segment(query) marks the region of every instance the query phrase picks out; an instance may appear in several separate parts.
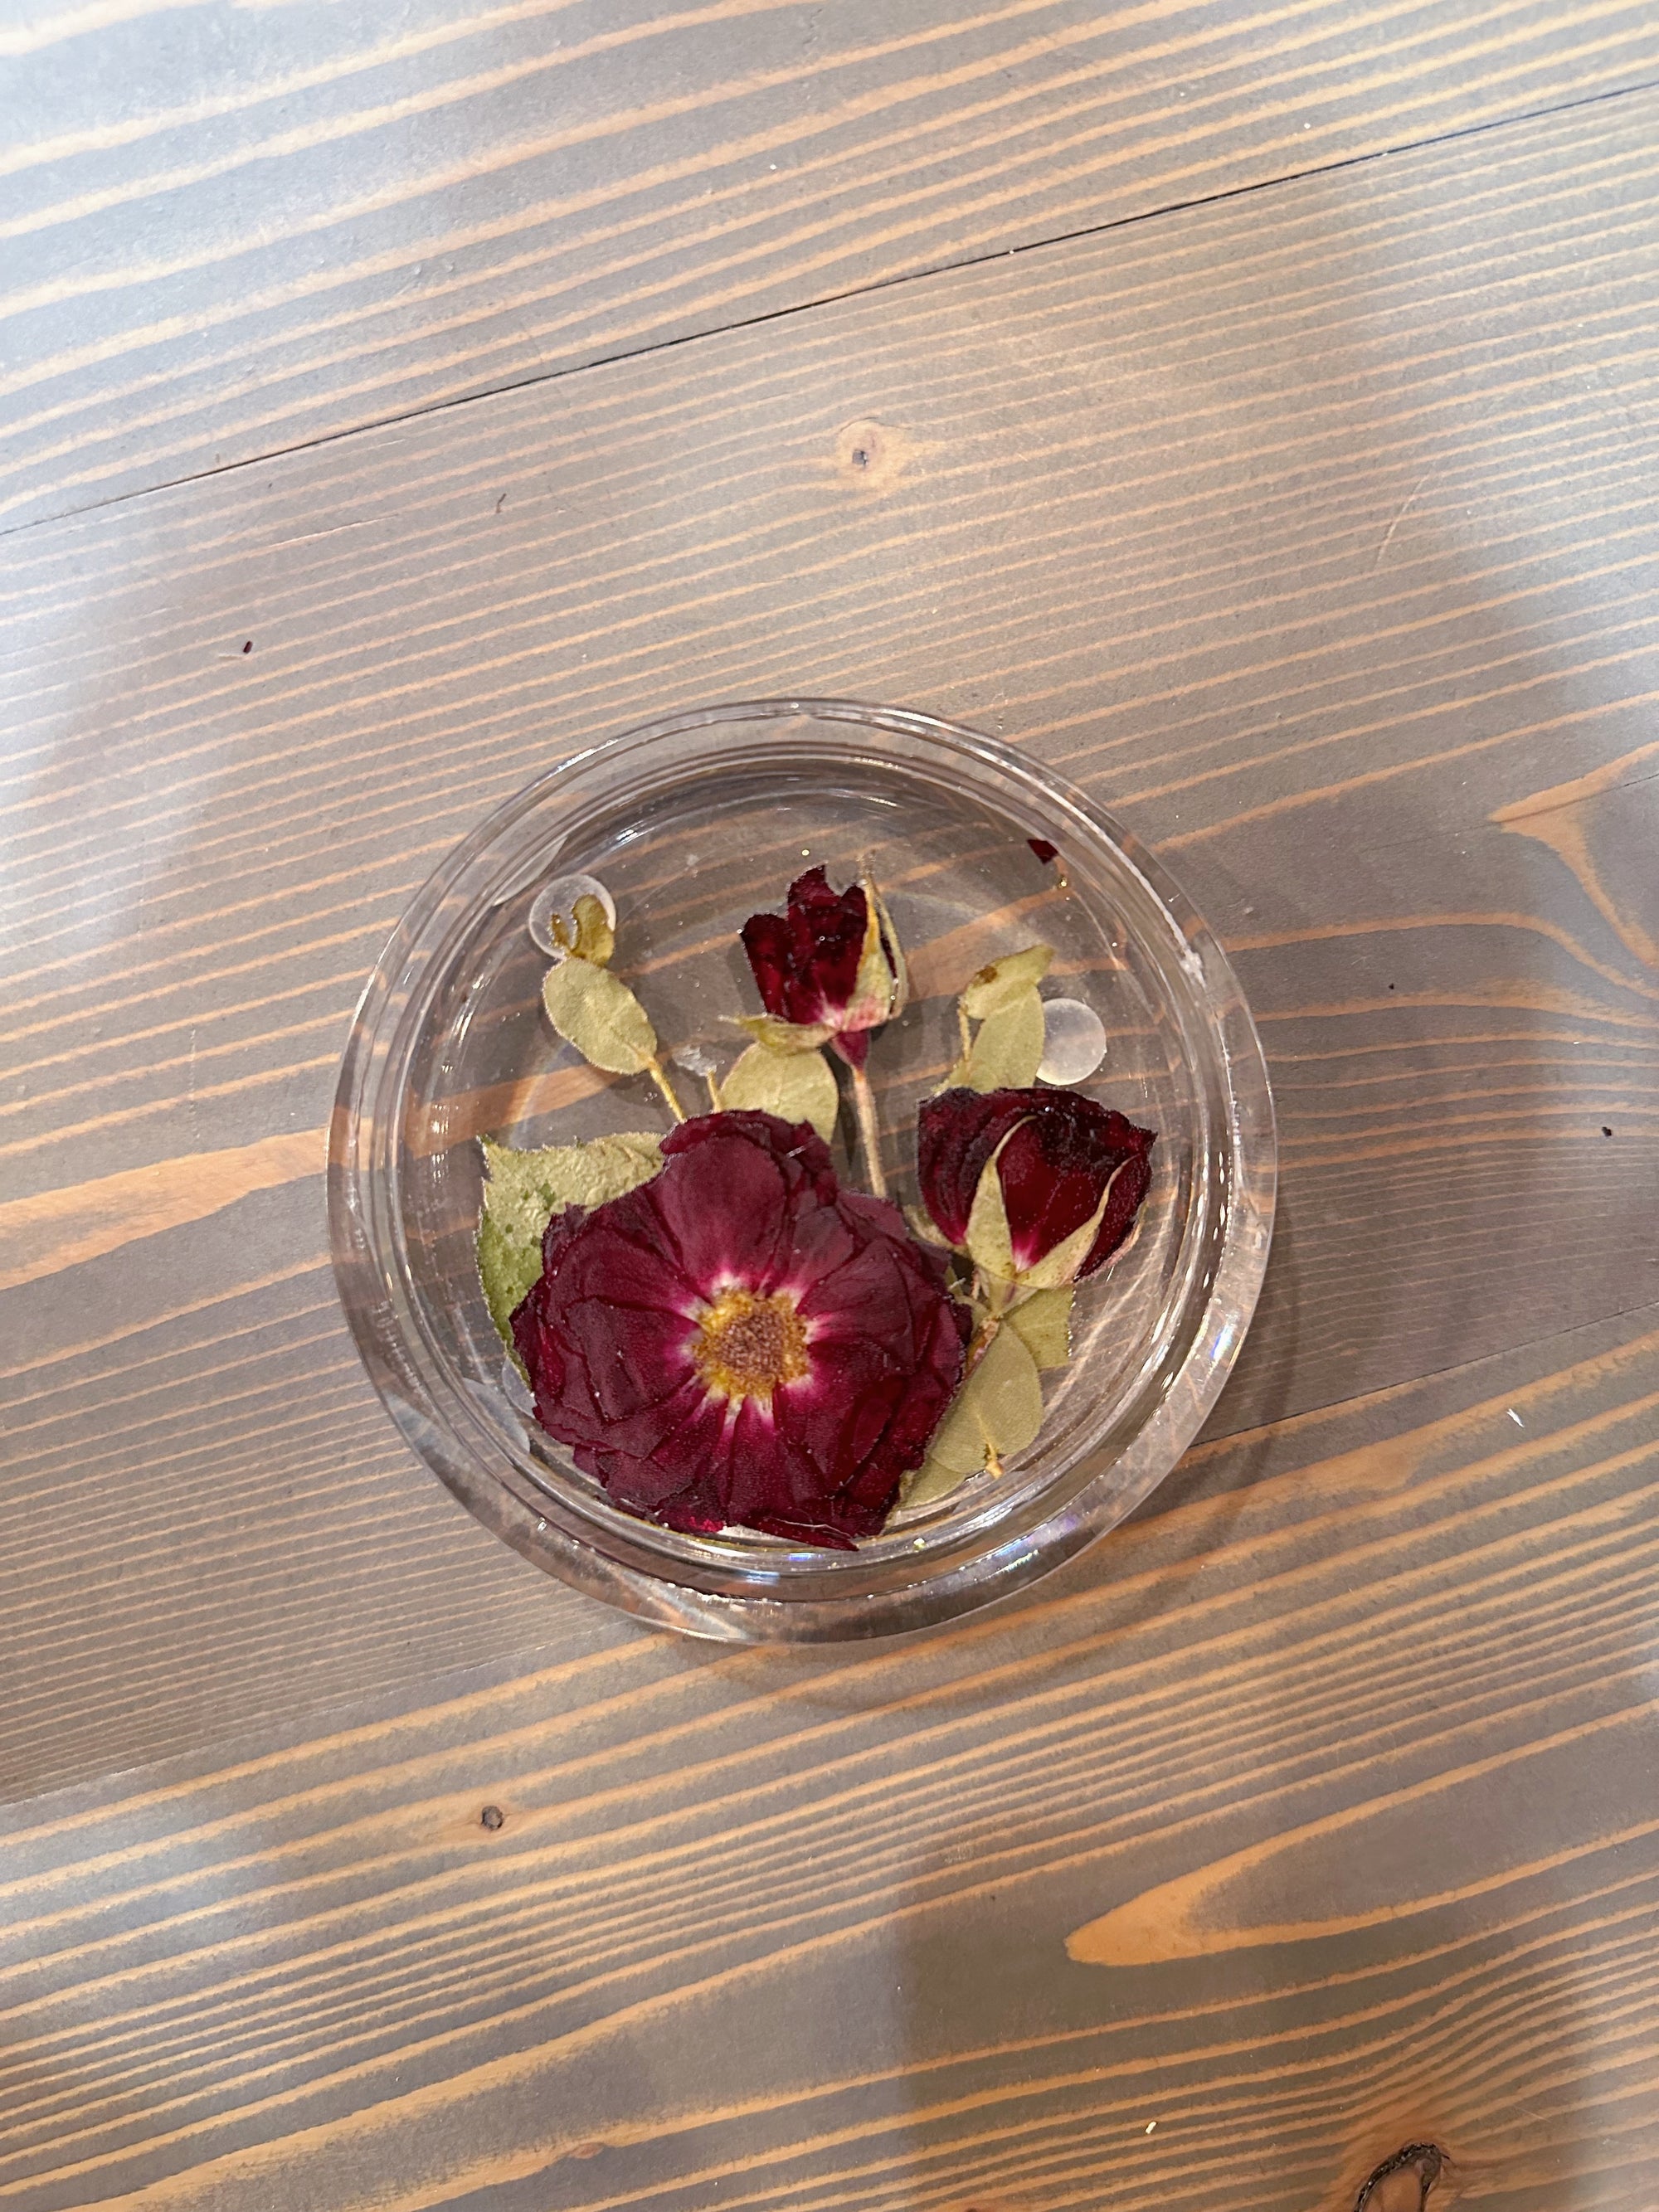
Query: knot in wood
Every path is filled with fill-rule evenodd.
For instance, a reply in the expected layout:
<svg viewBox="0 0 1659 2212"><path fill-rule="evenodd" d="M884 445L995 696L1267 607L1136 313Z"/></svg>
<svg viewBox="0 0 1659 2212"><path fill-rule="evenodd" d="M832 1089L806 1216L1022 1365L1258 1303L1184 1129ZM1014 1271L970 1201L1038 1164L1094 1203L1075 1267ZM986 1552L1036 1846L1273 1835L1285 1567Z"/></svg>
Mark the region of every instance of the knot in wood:
<svg viewBox="0 0 1659 2212"><path fill-rule="evenodd" d="M1363 2185L1356 2199L1355 2212L1423 2212L1430 2191L1439 2177L1447 2160L1438 2147L1429 2143L1414 2143L1407 2145L1376 2167Z"/></svg>

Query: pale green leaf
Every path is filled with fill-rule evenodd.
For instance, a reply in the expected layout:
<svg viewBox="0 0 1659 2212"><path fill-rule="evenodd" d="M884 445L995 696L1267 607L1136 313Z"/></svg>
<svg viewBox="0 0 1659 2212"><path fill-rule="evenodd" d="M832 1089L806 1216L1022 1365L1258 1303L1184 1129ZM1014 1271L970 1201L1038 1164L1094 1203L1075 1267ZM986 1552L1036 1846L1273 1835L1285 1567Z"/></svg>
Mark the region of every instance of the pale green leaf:
<svg viewBox="0 0 1659 2212"><path fill-rule="evenodd" d="M582 1166L577 1174L592 1190L593 1195L579 1200L588 1205L601 1203L651 1179L662 1165L662 1139L657 1133L648 1132L616 1132L570 1148L581 1155Z"/></svg>
<svg viewBox="0 0 1659 2212"><path fill-rule="evenodd" d="M477 1269L493 1323L509 1352L514 1350L509 1322L511 1316L539 1277L541 1266L539 1239L515 1239L486 1212L481 1218L477 1240Z"/></svg>
<svg viewBox="0 0 1659 2212"><path fill-rule="evenodd" d="M815 1051L827 1042L834 1033L830 1025L822 1024L792 1024L771 1016L763 1015L731 1018L735 1025L749 1032L757 1042L775 1054L785 1054Z"/></svg>
<svg viewBox="0 0 1659 2212"><path fill-rule="evenodd" d="M541 1240L553 1214L573 1204L595 1207L652 1178L662 1166L659 1139L648 1133L624 1133L574 1146L517 1149L481 1140L489 1178L484 1186L477 1246L478 1270L493 1320L504 1341L510 1343L508 1317L541 1274Z"/></svg>
<svg viewBox="0 0 1659 2212"><path fill-rule="evenodd" d="M898 1500L901 1508L918 1507L933 1503L948 1496L959 1487L966 1478L963 1473L944 1465L931 1455L920 1468L902 1479Z"/></svg>
<svg viewBox="0 0 1659 2212"><path fill-rule="evenodd" d="M880 903L867 877L861 883L866 893L866 918L865 936L852 994L844 1011L843 1026L851 1029L872 1028L887 1021L896 1009L896 975L883 939Z"/></svg>
<svg viewBox="0 0 1659 2212"><path fill-rule="evenodd" d="M1018 1334L1004 1326L993 1339L964 1387L970 1391L975 1417L990 1437L999 1458L1005 1462L1027 1449L1039 1435L1043 1418L1042 1390L1033 1357Z"/></svg>
<svg viewBox="0 0 1659 2212"><path fill-rule="evenodd" d="M822 1051L779 1053L757 1042L741 1054L720 1086L722 1108L764 1111L793 1123L806 1121L827 1143L834 1133L841 1099L835 1076Z"/></svg>
<svg viewBox="0 0 1659 2212"><path fill-rule="evenodd" d="M1000 1328L968 1376L931 1441L929 1460L963 1476L1003 1463L1029 1447L1041 1430L1043 1411L1042 1385L1033 1356L1018 1333L1006 1325Z"/></svg>
<svg viewBox="0 0 1659 2212"><path fill-rule="evenodd" d="M601 967L607 966L615 951L615 933L603 904L591 894L584 894L575 901L572 915L577 926L574 949L576 956Z"/></svg>
<svg viewBox="0 0 1659 2212"><path fill-rule="evenodd" d="M907 1204L902 1209L908 1224L917 1240L925 1243L949 1249L949 1240L942 1234L923 1206Z"/></svg>
<svg viewBox="0 0 1659 2212"><path fill-rule="evenodd" d="M872 878L866 874L863 878L866 894L877 915L892 972L892 1001L890 1010L892 1016L899 1013L908 1003L909 996L909 981L907 961L889 909Z"/></svg>
<svg viewBox="0 0 1659 2212"><path fill-rule="evenodd" d="M981 1020L961 1073L960 1081L980 1093L1006 1088L1027 1088L1034 1083L1044 1048L1043 1006L1034 986L1027 986Z"/></svg>
<svg viewBox="0 0 1659 2212"><path fill-rule="evenodd" d="M1070 1322L1074 1291L1070 1284L1036 1291L1007 1309L1005 1323L1015 1330L1031 1353L1039 1369L1053 1369L1066 1366L1071 1356Z"/></svg>
<svg viewBox="0 0 1659 2212"><path fill-rule="evenodd" d="M517 1149L480 1140L489 1178L483 1190L484 1211L507 1228L532 1227L538 1237L553 1211L574 1203L594 1207L651 1179L662 1166L660 1139L650 1132L611 1133L580 1145Z"/></svg>
<svg viewBox="0 0 1659 2212"><path fill-rule="evenodd" d="M1091 1250L1102 1218L1099 1209L1092 1218L1049 1250L1042 1258L1018 1272L1020 1282L1038 1291L1072 1284Z"/></svg>
<svg viewBox="0 0 1659 2212"><path fill-rule="evenodd" d="M612 1073L637 1074L647 1069L657 1055L657 1038L647 1017L634 994L608 969L573 955L549 969L543 985L544 1003L553 1027L594 1066Z"/></svg>
<svg viewBox="0 0 1659 2212"><path fill-rule="evenodd" d="M1008 1139L1006 1136L981 1171L972 1203L965 1237L966 1249L975 1265L988 1277L1003 1281L1012 1280L1016 1272L1012 1246L1012 1237L998 1170L998 1160Z"/></svg>
<svg viewBox="0 0 1659 2212"><path fill-rule="evenodd" d="M1036 943L1020 951L1002 957L981 969L961 994L960 1001L963 1012L972 1019L982 1020L1011 1005L1028 989L1032 990L1048 970L1054 957L1053 947Z"/></svg>
<svg viewBox="0 0 1659 2212"><path fill-rule="evenodd" d="M939 1089L947 1090L966 1085L974 1030L957 999L957 1017L960 1037L960 1054L945 1078Z"/></svg>

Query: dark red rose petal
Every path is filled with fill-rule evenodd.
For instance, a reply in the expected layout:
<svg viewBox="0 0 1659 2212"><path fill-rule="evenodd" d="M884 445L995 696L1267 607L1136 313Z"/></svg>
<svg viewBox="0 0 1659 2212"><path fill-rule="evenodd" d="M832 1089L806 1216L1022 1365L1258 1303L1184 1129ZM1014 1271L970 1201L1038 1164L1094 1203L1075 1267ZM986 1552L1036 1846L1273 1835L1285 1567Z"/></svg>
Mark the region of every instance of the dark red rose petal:
<svg viewBox="0 0 1659 2212"><path fill-rule="evenodd" d="M1044 839L1031 838L1027 840L1030 848L1039 860L1045 865L1054 862L1058 857L1058 848L1051 842Z"/></svg>
<svg viewBox="0 0 1659 2212"><path fill-rule="evenodd" d="M849 1029L837 1031L830 1041L831 1049L850 1066L860 1070L866 1066L872 1033L870 1029Z"/></svg>
<svg viewBox="0 0 1659 2212"><path fill-rule="evenodd" d="M854 884L838 895L829 884L825 870L821 866L804 873L789 886L786 915L758 914L749 918L740 933L764 1008L775 1018L801 1024L832 1020L853 999L867 928L867 902L862 885Z"/></svg>
<svg viewBox="0 0 1659 2212"><path fill-rule="evenodd" d="M1150 1155L1156 1133L1137 1127L1121 1114L1065 1089L1036 1087L981 1094L954 1089L924 1103L919 1116L919 1173L924 1203L940 1231L957 1245L963 1242L975 1190L986 1165L994 1156L1016 1261L1021 1268L1033 1266L1091 1218L1110 1186L1106 1211L1079 1278L1095 1273L1125 1239L1151 1182Z"/></svg>
<svg viewBox="0 0 1659 2212"><path fill-rule="evenodd" d="M789 887L788 907L797 960L811 977L823 1007L839 1011L853 996L866 934L868 916L866 896L862 885L855 882L838 895L830 887L823 867L805 873Z"/></svg>
<svg viewBox="0 0 1659 2212"><path fill-rule="evenodd" d="M1155 1133L1136 1129L1133 1135L1146 1139L1147 1150L1134 1152L1115 1174L1101 1225L1088 1256L1079 1273L1079 1280L1097 1272L1127 1239L1151 1184L1152 1170L1148 1152Z"/></svg>
<svg viewBox="0 0 1659 2212"><path fill-rule="evenodd" d="M1035 1114L1017 1125L998 1158L997 1164L1017 1266L1030 1267L1090 1218L1100 1200L1106 1179L1086 1143L1079 1143L1073 1129Z"/></svg>
<svg viewBox="0 0 1659 2212"><path fill-rule="evenodd" d="M798 1018L789 1011L792 975L792 937L787 917L769 913L752 915L742 928L741 938L764 1009L776 1019L792 1020Z"/></svg>
<svg viewBox="0 0 1659 2212"><path fill-rule="evenodd" d="M951 1244L963 1244L981 1171L1006 1136L1030 1111L1030 1091L1003 1091L984 1093L958 1087L923 1101L918 1116L918 1175L924 1206L941 1233Z"/></svg>
<svg viewBox="0 0 1659 2212"><path fill-rule="evenodd" d="M806 1122L790 1125L770 1113L738 1109L692 1118L679 1125L661 1140L661 1151L666 1159L707 1148L710 1158L736 1157L733 1140L739 1137L750 1146L813 1179L817 1195L825 1205L834 1201L839 1188L827 1146Z"/></svg>
<svg viewBox="0 0 1659 2212"><path fill-rule="evenodd" d="M1091 1218L1110 1182L1113 1198L1079 1278L1095 1271L1123 1238L1151 1178L1146 1153L1154 1139L1152 1132L1138 1129L1121 1114L1066 1091L1039 1092L1030 1118L1018 1125L998 1158L998 1168L1018 1265L1031 1267Z"/></svg>
<svg viewBox="0 0 1659 2212"><path fill-rule="evenodd" d="M538 1419L621 1506L672 1528L706 1531L733 1524L839 1547L883 1526L902 1476L921 1463L930 1436L959 1383L970 1316L948 1296L941 1261L911 1238L896 1206L839 1188L826 1147L810 1128L763 1114L732 1112L687 1121L664 1141L665 1168L651 1182L591 1211L572 1207L550 1224L544 1243L544 1274L511 1319L514 1340L532 1380ZM702 1314L734 1285L758 1297L787 1297L807 1333L807 1373L779 1383L769 1400L726 1401L710 1390L696 1361Z"/></svg>

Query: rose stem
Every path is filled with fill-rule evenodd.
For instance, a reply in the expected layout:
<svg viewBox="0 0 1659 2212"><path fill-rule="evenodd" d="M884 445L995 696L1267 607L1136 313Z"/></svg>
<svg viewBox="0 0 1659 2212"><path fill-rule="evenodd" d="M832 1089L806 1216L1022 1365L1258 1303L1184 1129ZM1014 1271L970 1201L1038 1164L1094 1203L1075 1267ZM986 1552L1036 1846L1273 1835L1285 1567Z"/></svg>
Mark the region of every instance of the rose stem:
<svg viewBox="0 0 1659 2212"><path fill-rule="evenodd" d="M964 1378L972 1374L1001 1328L1005 1313L1018 1287L988 1274L983 1268L976 1267L975 1286L988 1310L985 1318L969 1345L964 1359Z"/></svg>
<svg viewBox="0 0 1659 2212"><path fill-rule="evenodd" d="M676 1122L683 1123L687 1117L659 1060L653 1057L647 1064L647 1070L662 1094Z"/></svg>
<svg viewBox="0 0 1659 2212"><path fill-rule="evenodd" d="M993 1313L981 1323L969 1346L964 1358L964 1381L972 1374L1001 1328L1002 1322L1000 1315Z"/></svg>
<svg viewBox="0 0 1659 2212"><path fill-rule="evenodd" d="M974 1290L987 1310L985 1317L969 1344L964 1357L963 1381L971 1375L1001 1328L1010 1303L1018 1303L1019 1286L989 1274L982 1267L975 1267Z"/></svg>
<svg viewBox="0 0 1659 2212"><path fill-rule="evenodd" d="M888 1194L881 1158L880 1135L873 1091L864 1069L852 1065L849 1068L855 1112L868 1181L876 1197L885 1198Z"/></svg>

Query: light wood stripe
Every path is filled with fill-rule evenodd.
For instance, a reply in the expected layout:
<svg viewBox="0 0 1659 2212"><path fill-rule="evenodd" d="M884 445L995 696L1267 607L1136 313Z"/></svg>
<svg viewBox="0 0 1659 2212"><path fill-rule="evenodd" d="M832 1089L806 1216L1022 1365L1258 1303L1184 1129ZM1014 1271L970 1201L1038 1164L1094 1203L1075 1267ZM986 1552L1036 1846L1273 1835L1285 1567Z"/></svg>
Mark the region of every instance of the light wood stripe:
<svg viewBox="0 0 1659 2212"><path fill-rule="evenodd" d="M319 1173L325 1163L325 1131L310 1129L267 1137L245 1146L191 1154L0 1205L0 1291L111 1251L136 1238L148 1237L201 1218L252 1193Z"/></svg>

